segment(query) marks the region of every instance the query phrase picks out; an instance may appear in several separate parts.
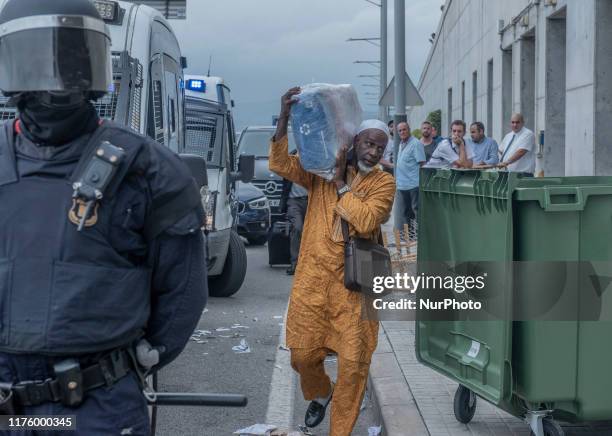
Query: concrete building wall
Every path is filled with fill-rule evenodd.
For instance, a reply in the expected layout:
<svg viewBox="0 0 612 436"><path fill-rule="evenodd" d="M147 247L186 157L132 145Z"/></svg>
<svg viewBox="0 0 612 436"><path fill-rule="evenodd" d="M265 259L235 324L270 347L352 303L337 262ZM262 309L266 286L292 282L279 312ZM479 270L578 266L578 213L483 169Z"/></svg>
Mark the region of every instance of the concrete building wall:
<svg viewBox="0 0 612 436"><path fill-rule="evenodd" d="M536 172L540 175L602 175L612 173L612 155L609 151L612 132L612 44L612 0L518 0L510 2L502 0L447 0L436 38L418 85L426 105L411 109L408 116L413 128L418 127L431 111L442 109L442 134L447 135L450 122L465 113L466 124L474 121L493 122L487 129L498 142L510 131L510 112L523 112L527 127L533 130L538 140ZM493 63L492 86L488 86L489 61ZM449 113L448 90L452 88L453 102ZM465 81L465 106L462 108L462 85ZM474 94L476 98L476 118L473 112ZM475 73L477 89L473 89Z"/></svg>

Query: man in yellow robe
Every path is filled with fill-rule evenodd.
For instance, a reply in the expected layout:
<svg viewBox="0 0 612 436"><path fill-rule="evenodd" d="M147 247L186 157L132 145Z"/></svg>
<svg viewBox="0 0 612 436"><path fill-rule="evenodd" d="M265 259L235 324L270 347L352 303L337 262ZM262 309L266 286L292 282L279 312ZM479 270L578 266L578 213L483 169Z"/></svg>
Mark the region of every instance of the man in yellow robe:
<svg viewBox="0 0 612 436"><path fill-rule="evenodd" d="M300 164L299 158L288 153L287 128L291 106L301 89L293 88L282 97L281 110L276 132L272 140L269 163L270 170L285 178L306 188L309 197L298 263L287 315L287 344L291 351L292 366L299 374L304 399L311 401L306 414L305 424L309 427L317 426L324 418L327 405L331 402L331 436L349 435L358 417L366 385L371 357L377 345L378 322L362 319L362 295L348 290L344 286L344 244L341 227L341 217L349 223L350 234L376 240L381 226L389 217L395 192L394 177L377 167L388 141L388 130L386 124L376 120L364 121L354 141L352 157L347 163L348 147L342 147L338 155L335 177L331 182L305 171ZM336 384L332 384L324 369L324 359L330 351L338 354L338 374Z"/></svg>

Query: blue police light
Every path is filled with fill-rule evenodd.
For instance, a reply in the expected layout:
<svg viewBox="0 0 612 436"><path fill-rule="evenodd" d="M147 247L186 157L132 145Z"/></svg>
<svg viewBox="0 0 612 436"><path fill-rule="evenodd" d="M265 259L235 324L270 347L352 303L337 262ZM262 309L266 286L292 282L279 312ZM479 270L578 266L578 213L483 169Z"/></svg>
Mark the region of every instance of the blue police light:
<svg viewBox="0 0 612 436"><path fill-rule="evenodd" d="M187 81L187 89L192 91L205 93L206 91L206 84L203 80L191 79Z"/></svg>

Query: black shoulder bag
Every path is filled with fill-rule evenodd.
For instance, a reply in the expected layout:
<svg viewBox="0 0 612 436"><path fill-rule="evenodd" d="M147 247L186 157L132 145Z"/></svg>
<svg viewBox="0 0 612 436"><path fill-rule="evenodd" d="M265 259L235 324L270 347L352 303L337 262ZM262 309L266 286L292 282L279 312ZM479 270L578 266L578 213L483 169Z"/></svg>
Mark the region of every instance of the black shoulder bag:
<svg viewBox="0 0 612 436"><path fill-rule="evenodd" d="M373 289L374 277L386 277L392 275L391 261L390 254L383 244L380 229L378 236L378 243L372 241L368 239L356 237L350 238L348 224L343 218L341 221L344 241L344 286L351 291L367 294L374 294Z"/></svg>

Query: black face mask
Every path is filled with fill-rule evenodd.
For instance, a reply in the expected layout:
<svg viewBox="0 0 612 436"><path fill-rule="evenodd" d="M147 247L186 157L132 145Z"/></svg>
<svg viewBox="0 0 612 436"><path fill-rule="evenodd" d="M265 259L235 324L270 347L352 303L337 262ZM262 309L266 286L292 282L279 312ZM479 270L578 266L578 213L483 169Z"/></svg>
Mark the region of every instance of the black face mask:
<svg viewBox="0 0 612 436"><path fill-rule="evenodd" d="M47 146L57 146L65 144L83 135L93 132L99 124L98 114L91 102L84 100L64 105L52 105L47 103L39 96L34 94L20 99L17 103L19 111L19 118L23 126L22 133L31 141L37 144Z"/></svg>

